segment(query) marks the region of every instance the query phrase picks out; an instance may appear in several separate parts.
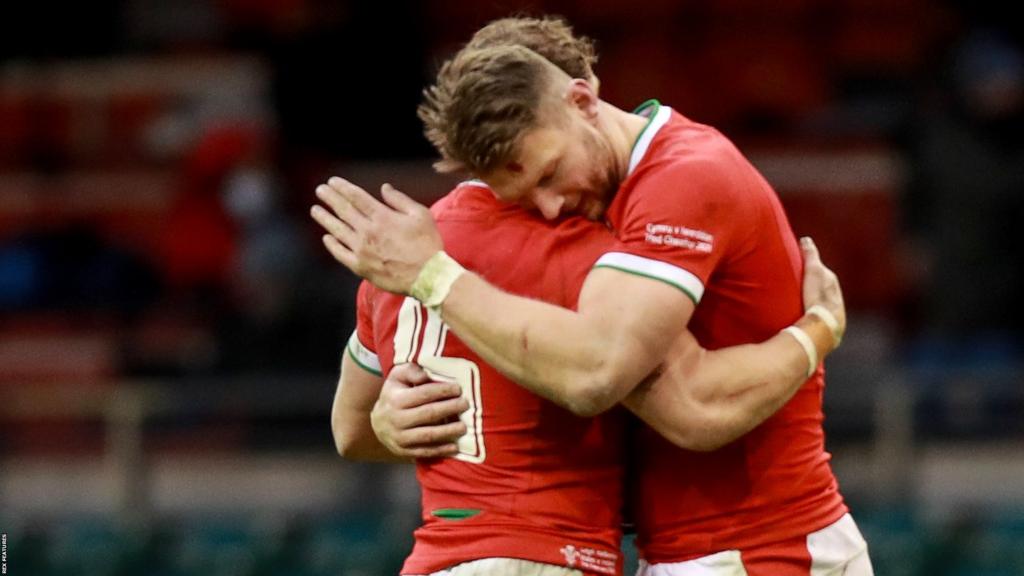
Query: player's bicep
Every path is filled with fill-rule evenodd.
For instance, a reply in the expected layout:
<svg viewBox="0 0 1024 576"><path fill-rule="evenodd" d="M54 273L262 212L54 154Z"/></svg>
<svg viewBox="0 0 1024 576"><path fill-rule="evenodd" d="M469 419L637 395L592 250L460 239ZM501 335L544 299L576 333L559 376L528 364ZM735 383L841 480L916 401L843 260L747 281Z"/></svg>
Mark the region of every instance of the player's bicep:
<svg viewBox="0 0 1024 576"><path fill-rule="evenodd" d="M384 379L380 374L368 370L363 366L357 363L350 354L346 353L343 359L338 389L338 397L343 406L347 409L353 411L369 413L372 409L379 395Z"/></svg>
<svg viewBox="0 0 1024 576"><path fill-rule="evenodd" d="M661 363L670 347L685 330L695 308L695 301L676 284L658 278L610 267L595 267L588 275L581 292L578 308L580 313L597 320L594 327L608 332L609 351L614 372L632 382L638 382Z"/></svg>
<svg viewBox="0 0 1024 576"><path fill-rule="evenodd" d="M369 416L380 393L384 380L379 371L379 363L374 370L373 360L376 356L367 356L368 350L354 350L351 341L343 355L341 371L332 408L331 419L332 432L340 452L344 446L355 445L368 438L373 437ZM358 346L358 339L353 335L353 339Z"/></svg>

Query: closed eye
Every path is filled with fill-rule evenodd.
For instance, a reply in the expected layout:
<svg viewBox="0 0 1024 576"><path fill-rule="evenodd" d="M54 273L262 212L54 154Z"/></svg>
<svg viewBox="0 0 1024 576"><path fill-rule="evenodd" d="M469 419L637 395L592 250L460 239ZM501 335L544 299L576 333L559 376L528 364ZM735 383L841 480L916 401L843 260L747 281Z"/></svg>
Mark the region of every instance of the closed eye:
<svg viewBox="0 0 1024 576"><path fill-rule="evenodd" d="M560 164L560 158L556 158L548 165L547 169L536 185L539 188L546 187L551 184L558 171Z"/></svg>

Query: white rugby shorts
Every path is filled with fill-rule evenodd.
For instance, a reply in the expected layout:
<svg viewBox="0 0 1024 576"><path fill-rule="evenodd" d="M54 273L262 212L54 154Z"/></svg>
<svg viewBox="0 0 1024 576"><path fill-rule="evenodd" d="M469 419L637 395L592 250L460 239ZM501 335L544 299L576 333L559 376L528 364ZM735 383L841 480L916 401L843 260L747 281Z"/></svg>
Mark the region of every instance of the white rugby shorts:
<svg viewBox="0 0 1024 576"><path fill-rule="evenodd" d="M686 561L674 563L647 564L642 559L636 576L874 576L867 550L867 545L850 514L846 514L831 525L802 537L747 550L728 550Z"/></svg>

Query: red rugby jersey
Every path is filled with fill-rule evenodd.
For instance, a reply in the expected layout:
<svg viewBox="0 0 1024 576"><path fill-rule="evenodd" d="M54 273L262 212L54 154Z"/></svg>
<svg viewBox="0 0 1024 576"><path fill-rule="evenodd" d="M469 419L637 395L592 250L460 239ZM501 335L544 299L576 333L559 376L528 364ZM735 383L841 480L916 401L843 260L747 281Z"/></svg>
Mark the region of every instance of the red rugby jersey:
<svg viewBox="0 0 1024 576"><path fill-rule="evenodd" d="M578 568L589 574L620 574L622 564L619 553L622 494L622 409L591 419L580 418L521 388L491 368L458 339L437 316L412 299L379 290L364 282L359 291L357 337L350 341L350 352L363 366L377 365L385 375L395 363L413 361L432 371L436 378L459 381L473 407L462 416L470 431L461 440L459 457L418 461L417 474L422 490L423 526L415 532L415 546L402 571L407 574L429 573L469 560L490 557L512 557ZM553 225L514 206L502 205L482 183L465 183L431 207L449 255L503 290L574 308L583 280L594 262L615 241L605 227L576 217Z"/></svg>
<svg viewBox="0 0 1024 576"><path fill-rule="evenodd" d="M770 186L727 138L712 128L693 122L653 101L647 105L651 120L634 147L629 174L609 207L607 217L620 242L595 264L654 277L677 287L699 304L688 326L703 347L713 349L766 340L802 316L802 257L778 198ZM648 428L634 439L639 465L633 502L641 554L649 563L676 562L722 550L741 549L806 534L836 521L846 510L830 467L822 426L823 371L819 369L778 413L739 440L708 454L679 449Z"/></svg>

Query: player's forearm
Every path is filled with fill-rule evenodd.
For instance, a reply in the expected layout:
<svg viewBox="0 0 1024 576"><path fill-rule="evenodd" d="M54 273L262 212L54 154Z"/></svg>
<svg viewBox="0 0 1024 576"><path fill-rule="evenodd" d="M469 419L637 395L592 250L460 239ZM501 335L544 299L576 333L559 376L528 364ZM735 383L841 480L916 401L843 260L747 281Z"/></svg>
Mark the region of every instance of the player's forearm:
<svg viewBox="0 0 1024 576"><path fill-rule="evenodd" d="M717 449L750 431L784 404L806 379L806 360L797 343L792 343L800 357L791 365L785 362L780 366L765 365L780 359L772 355L775 348L784 354L787 335L779 335L760 345L744 345L713 352L701 351L695 364L680 372L668 369L649 385L641 386L626 399L625 405L664 437L682 448L704 451Z"/></svg>
<svg viewBox="0 0 1024 576"><path fill-rule="evenodd" d="M636 347L614 331L602 329L593 319L567 309L503 292L472 273L465 273L453 286L442 307L442 317L460 339L489 364L518 384L580 415L592 415L608 409L618 403L646 371L642 361L631 362L623 361Z"/></svg>
<svg viewBox="0 0 1024 576"><path fill-rule="evenodd" d="M331 409L331 430L337 453L347 459L365 461L400 461L405 460L393 454L377 439L371 424L371 412L383 384L383 379L380 375L369 372L355 362L350 353L345 351L342 358L342 367Z"/></svg>
<svg viewBox="0 0 1024 576"><path fill-rule="evenodd" d="M338 414L332 415L332 432L338 453L345 459L360 461L391 462L409 461L393 454L378 440L373 431L368 414L350 414Z"/></svg>
<svg viewBox="0 0 1024 576"><path fill-rule="evenodd" d="M625 404L667 439L684 448L695 450L713 450L733 441L759 425L785 405L807 379L808 359L802 347L791 335L781 332L769 340L756 345L744 345L674 357L657 379L641 387L628 398ZM812 315L801 319L796 325L807 332L822 356L832 349L831 336L823 322Z"/></svg>
<svg viewBox="0 0 1024 576"><path fill-rule="evenodd" d="M809 372L818 366L809 366L807 354L792 335L780 332L763 343L730 347L706 352L693 378L691 389L698 400L710 406L727 406L741 415L759 419L758 424L785 404L807 379ZM804 315L794 325L809 336L819 359L828 354L835 347L828 326L815 315Z"/></svg>

